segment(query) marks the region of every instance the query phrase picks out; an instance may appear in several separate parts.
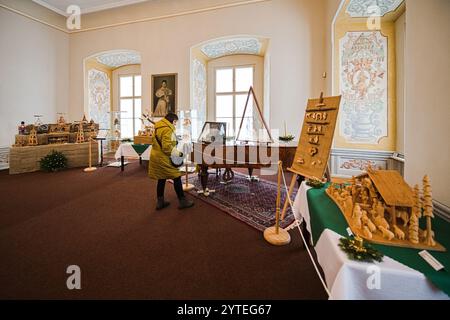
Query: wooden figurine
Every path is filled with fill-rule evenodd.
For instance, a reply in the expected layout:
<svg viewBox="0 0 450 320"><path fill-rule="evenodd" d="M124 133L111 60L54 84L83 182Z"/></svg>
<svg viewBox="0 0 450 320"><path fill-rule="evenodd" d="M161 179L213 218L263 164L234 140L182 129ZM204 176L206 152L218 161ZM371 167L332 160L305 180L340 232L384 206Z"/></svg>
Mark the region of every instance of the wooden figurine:
<svg viewBox="0 0 450 320"><path fill-rule="evenodd" d="M398 226L394 225L393 228L394 233L395 237L399 239L400 240L404 240L405 238L405 234Z"/></svg>
<svg viewBox="0 0 450 320"><path fill-rule="evenodd" d="M394 233L393 233L383 226L379 225L381 226L378 226L379 229L382 233L384 238L389 240L389 241L393 239L395 237Z"/></svg>
<svg viewBox="0 0 450 320"><path fill-rule="evenodd" d="M356 204L353 211L353 215L352 217L354 226L359 229L361 229L362 225L361 221L362 215L361 206L360 208L359 204Z"/></svg>
<svg viewBox="0 0 450 320"><path fill-rule="evenodd" d="M37 132L35 127L33 125L33 128L31 129L28 141L28 146L36 146L38 145L37 136Z"/></svg>
<svg viewBox="0 0 450 320"><path fill-rule="evenodd" d="M367 227L369 226L364 226L363 229L363 236L367 238L368 239L372 239L373 235L369 228Z"/></svg>
<svg viewBox="0 0 450 320"><path fill-rule="evenodd" d="M433 212L432 195L431 185L429 179L430 178L426 175L423 179L423 198L424 196L423 209L424 209L423 214L426 218L427 229L426 230L426 238L425 240L427 245L431 246L435 246L436 244L433 238L432 225L431 219L434 218Z"/></svg>

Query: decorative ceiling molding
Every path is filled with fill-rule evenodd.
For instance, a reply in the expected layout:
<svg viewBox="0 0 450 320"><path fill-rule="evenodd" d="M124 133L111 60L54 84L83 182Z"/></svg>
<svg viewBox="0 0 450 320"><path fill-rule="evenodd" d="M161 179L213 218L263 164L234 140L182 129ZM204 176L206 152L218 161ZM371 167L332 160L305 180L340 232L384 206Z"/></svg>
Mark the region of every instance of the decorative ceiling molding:
<svg viewBox="0 0 450 320"><path fill-rule="evenodd" d="M388 13L397 10L404 0L350 0L349 6L348 4L346 11L351 17L358 18L374 16L383 16Z"/></svg>
<svg viewBox="0 0 450 320"><path fill-rule="evenodd" d="M229 55L240 54L246 54L259 55L261 51L262 45L259 39L255 38L233 38L231 39L225 39L207 43L201 47L201 50L208 58L213 59Z"/></svg>
<svg viewBox="0 0 450 320"><path fill-rule="evenodd" d="M49 9L59 14L65 16L69 16L66 12L67 8L71 5L76 5L80 7L82 14L97 12L115 8L144 2L149 0L98 0L94 1L78 0L32 0L32 1Z"/></svg>
<svg viewBox="0 0 450 320"><path fill-rule="evenodd" d="M102 64L112 68L116 68L121 67L126 65L141 64L141 59L140 54L135 52L129 51L124 51L120 52L115 52L105 53L98 56L96 58L97 61Z"/></svg>

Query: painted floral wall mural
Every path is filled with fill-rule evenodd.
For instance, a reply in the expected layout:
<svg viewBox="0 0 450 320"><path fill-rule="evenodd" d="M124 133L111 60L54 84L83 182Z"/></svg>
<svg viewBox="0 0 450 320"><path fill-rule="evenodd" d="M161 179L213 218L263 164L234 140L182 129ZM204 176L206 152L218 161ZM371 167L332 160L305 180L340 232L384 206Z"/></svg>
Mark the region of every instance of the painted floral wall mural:
<svg viewBox="0 0 450 320"><path fill-rule="evenodd" d="M111 102L110 99L110 80L107 73L94 69L89 70L88 77L89 99L89 118L94 120L97 124L98 122L101 129L110 129L110 114L109 114Z"/></svg>
<svg viewBox="0 0 450 320"><path fill-rule="evenodd" d="M340 135L346 138L347 142L377 144L381 138L387 136L388 91L387 93L388 83L387 39L379 31L374 32L348 32L340 41L340 82L342 98L340 121Z"/></svg>

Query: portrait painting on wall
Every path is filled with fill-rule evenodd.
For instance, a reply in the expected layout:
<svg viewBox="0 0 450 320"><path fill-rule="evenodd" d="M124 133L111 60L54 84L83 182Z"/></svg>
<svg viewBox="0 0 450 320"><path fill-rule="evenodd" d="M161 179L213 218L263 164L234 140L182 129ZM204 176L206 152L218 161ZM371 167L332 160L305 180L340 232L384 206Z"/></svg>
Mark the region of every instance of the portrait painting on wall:
<svg viewBox="0 0 450 320"><path fill-rule="evenodd" d="M152 75L152 109L153 117L164 117L170 112L177 113L177 74L164 74L160 75Z"/></svg>

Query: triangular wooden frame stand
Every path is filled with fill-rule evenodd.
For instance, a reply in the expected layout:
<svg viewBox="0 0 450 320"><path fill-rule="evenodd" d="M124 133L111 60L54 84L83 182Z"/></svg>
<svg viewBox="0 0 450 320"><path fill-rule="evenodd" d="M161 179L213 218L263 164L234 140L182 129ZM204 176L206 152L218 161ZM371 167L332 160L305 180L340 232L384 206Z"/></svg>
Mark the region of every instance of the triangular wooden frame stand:
<svg viewBox="0 0 450 320"><path fill-rule="evenodd" d="M250 97L250 95L253 95L253 98L257 108L259 115L268 134L271 141L270 143L274 143L270 130L267 125L264 118L258 101L255 94L253 87L251 86L249 90L243 114L241 120L240 125L237 136L236 137L236 141L247 141L248 143L248 140L239 140L239 137L242 127L249 101Z"/></svg>

